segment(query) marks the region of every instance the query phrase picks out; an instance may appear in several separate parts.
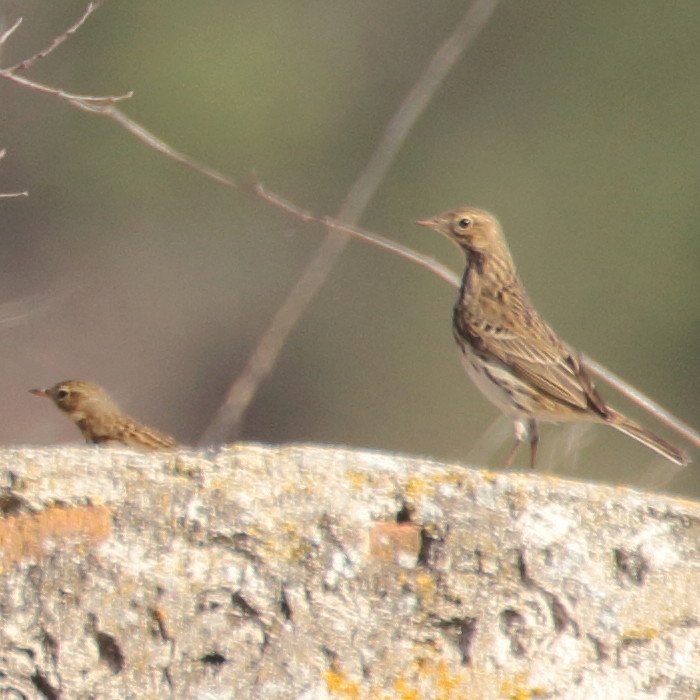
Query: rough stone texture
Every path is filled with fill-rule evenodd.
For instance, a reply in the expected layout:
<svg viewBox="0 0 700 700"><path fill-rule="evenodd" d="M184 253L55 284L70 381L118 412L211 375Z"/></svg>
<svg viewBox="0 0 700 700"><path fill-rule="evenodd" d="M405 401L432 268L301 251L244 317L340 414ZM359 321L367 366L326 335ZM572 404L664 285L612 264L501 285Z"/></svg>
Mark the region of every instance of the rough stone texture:
<svg viewBox="0 0 700 700"><path fill-rule="evenodd" d="M374 452L304 446L238 445L219 450L148 454L97 447L1 450L0 535L0 693L2 698L227 698L400 700L472 698L675 698L695 698L700 691L700 504L630 490L562 480L534 474L500 474Z"/></svg>

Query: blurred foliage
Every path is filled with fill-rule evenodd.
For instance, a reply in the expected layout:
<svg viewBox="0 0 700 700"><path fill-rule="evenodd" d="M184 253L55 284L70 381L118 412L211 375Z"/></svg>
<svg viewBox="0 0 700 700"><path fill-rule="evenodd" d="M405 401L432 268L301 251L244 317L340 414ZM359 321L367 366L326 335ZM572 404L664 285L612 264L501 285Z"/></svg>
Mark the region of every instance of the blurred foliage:
<svg viewBox="0 0 700 700"><path fill-rule="evenodd" d="M463 263L444 241L413 225L413 220L459 204L481 205L499 214L530 295L561 335L695 425L700 424L698 184L700 180L700 6L697 2L534 0L501 4L488 26L457 66L410 137L361 224L449 261L457 270ZM47 443L78 438L72 425L25 390L75 376L100 382L132 413L187 441L195 443L268 322L324 233L284 215L258 200L225 189L151 151L112 123L83 113L51 97L0 83L0 144L9 154L0 164L0 191L31 190L29 199L0 201L0 301L47 296L51 308L30 304L24 322L1 329L4 393L0 437L4 443ZM30 72L37 80L86 94L136 93L123 109L174 146L240 180L253 169L270 188L319 213L333 214L375 147L386 122L467 5L455 0L394 0L171 3L164 0L107 2L71 40ZM471 448L498 415L463 374L452 340L450 322L454 291L426 271L355 241L294 334L273 377L263 387L246 421L245 439L342 443L463 460L475 458ZM544 469L699 496L698 464L678 473L641 446L603 427L597 427L578 440L576 467L562 457L567 428L548 428L543 433ZM26 19L1 58L5 66L34 52L75 20L84 4L73 1L0 0L0 21L5 27L21 14Z"/></svg>

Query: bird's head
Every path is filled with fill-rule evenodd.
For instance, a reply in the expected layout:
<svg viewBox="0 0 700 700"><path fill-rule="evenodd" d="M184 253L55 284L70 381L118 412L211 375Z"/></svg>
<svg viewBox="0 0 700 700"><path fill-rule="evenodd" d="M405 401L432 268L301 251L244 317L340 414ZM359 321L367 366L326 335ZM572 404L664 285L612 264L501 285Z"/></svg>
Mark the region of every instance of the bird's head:
<svg viewBox="0 0 700 700"><path fill-rule="evenodd" d="M52 399L58 408L66 413L75 421L81 420L102 413L112 412L117 410L111 399L102 388L95 384L80 380L65 380L47 389L31 389L30 393Z"/></svg>
<svg viewBox="0 0 700 700"><path fill-rule="evenodd" d="M471 207L462 207L462 208L446 211L430 219L420 220L418 224L431 228L446 236L455 243L464 251L469 253L486 254L497 251L501 251L505 244L498 220L491 214L483 210Z"/></svg>

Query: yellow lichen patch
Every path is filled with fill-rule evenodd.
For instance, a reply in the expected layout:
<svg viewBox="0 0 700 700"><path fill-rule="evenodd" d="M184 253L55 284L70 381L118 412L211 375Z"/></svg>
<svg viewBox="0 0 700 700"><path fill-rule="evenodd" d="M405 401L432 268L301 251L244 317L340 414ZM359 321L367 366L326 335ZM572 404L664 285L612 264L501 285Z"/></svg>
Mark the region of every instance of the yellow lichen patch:
<svg viewBox="0 0 700 700"><path fill-rule="evenodd" d="M428 574L421 573L416 576L415 581L417 589L417 592L423 602L430 600L434 597L436 590L436 583L433 577Z"/></svg>
<svg viewBox="0 0 700 700"><path fill-rule="evenodd" d="M527 678L525 674L519 674L512 680L504 681L501 685L501 693L509 700L531 700L534 698L542 697L546 695L548 691L541 687L528 687L526 681Z"/></svg>
<svg viewBox="0 0 700 700"><path fill-rule="evenodd" d="M111 510L103 506L63 507L51 507L40 513L11 516L0 522L0 552L4 557L5 562L12 562L27 558L39 558L44 555L47 547L52 544L70 541L75 544L92 545L109 537L112 530Z"/></svg>
<svg viewBox="0 0 700 700"><path fill-rule="evenodd" d="M622 641L647 641L655 639L658 637L659 633L657 629L649 627L643 628L634 628L624 631L622 635Z"/></svg>
<svg viewBox="0 0 700 700"><path fill-rule="evenodd" d="M524 510L529 504L531 500L529 492L523 488L516 488L508 493L508 504L512 506L515 510L520 511Z"/></svg>
<svg viewBox="0 0 700 700"><path fill-rule="evenodd" d="M420 496L431 496L434 494L435 488L434 484L428 482L424 479L415 477L408 480L406 487L406 494L409 498L414 499Z"/></svg>
<svg viewBox="0 0 700 700"><path fill-rule="evenodd" d="M310 542L306 540L301 540L298 544L289 550L289 560L293 562L301 562L314 553L314 549Z"/></svg>
<svg viewBox="0 0 700 700"><path fill-rule="evenodd" d="M344 698L359 699L361 697L359 684L348 679L346 675L332 670L325 671L324 678L329 692Z"/></svg>
<svg viewBox="0 0 700 700"><path fill-rule="evenodd" d="M367 472L353 471L347 470L346 475L355 490L358 491L365 487L369 485L369 480Z"/></svg>
<svg viewBox="0 0 700 700"><path fill-rule="evenodd" d="M488 470L483 470L479 473L485 481L489 483L495 483L497 480L500 474L496 472Z"/></svg>

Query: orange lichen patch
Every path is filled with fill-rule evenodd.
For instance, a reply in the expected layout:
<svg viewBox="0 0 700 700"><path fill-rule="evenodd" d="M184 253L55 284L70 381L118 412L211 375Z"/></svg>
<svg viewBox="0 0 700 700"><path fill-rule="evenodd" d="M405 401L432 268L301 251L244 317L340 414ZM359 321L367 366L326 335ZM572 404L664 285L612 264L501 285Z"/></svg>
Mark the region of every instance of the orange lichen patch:
<svg viewBox="0 0 700 700"><path fill-rule="evenodd" d="M457 690L463 685L465 678L464 674L451 674L448 666L445 661L440 661L437 666L436 679L435 684L439 694L439 698L446 700L453 697L453 692Z"/></svg>
<svg viewBox="0 0 700 700"><path fill-rule="evenodd" d="M409 561L416 562L421 546L420 528L412 523L397 523L393 521L380 521L375 523L370 531L370 550L372 557L382 561L400 563Z"/></svg>
<svg viewBox="0 0 700 700"><path fill-rule="evenodd" d="M356 682L350 681L345 674L331 670L325 671L324 678L329 692L342 697L356 699L361 697L360 685Z"/></svg>
<svg viewBox="0 0 700 700"><path fill-rule="evenodd" d="M413 660L414 673L409 679L403 675L395 677L392 700L422 700L428 696L434 700L462 700L473 696L464 694L469 690L468 672L451 673L448 663L443 660L436 661L425 657L420 657Z"/></svg>
<svg viewBox="0 0 700 700"><path fill-rule="evenodd" d="M157 635L163 640L166 641L170 639L170 637L167 629L166 616L162 609L158 606L149 609L149 615L153 624L152 631L151 629L152 634Z"/></svg>
<svg viewBox="0 0 700 700"><path fill-rule="evenodd" d="M411 686L403 677L398 677L395 682L394 685L397 695L400 700L422 700L418 690Z"/></svg>
<svg viewBox="0 0 700 700"><path fill-rule="evenodd" d="M111 511L103 506L70 507L56 506L39 513L12 516L0 521L0 552L4 557L4 563L17 561L26 558L40 558L46 553L49 543L54 546L57 541L71 540L75 542L91 544L101 541L110 536L112 529Z"/></svg>
<svg viewBox="0 0 700 700"><path fill-rule="evenodd" d="M357 700L423 700L428 697L434 700L464 700L468 698L487 697L481 694L475 695L471 694L472 690L470 672L464 669L453 674L447 662L421 656L414 659L406 664L413 670L395 677L391 688L382 688L374 687L363 690L360 683L349 680L345 674L335 669L325 671L324 678L329 692L336 697ZM519 699L534 698L535 694L512 696Z"/></svg>

